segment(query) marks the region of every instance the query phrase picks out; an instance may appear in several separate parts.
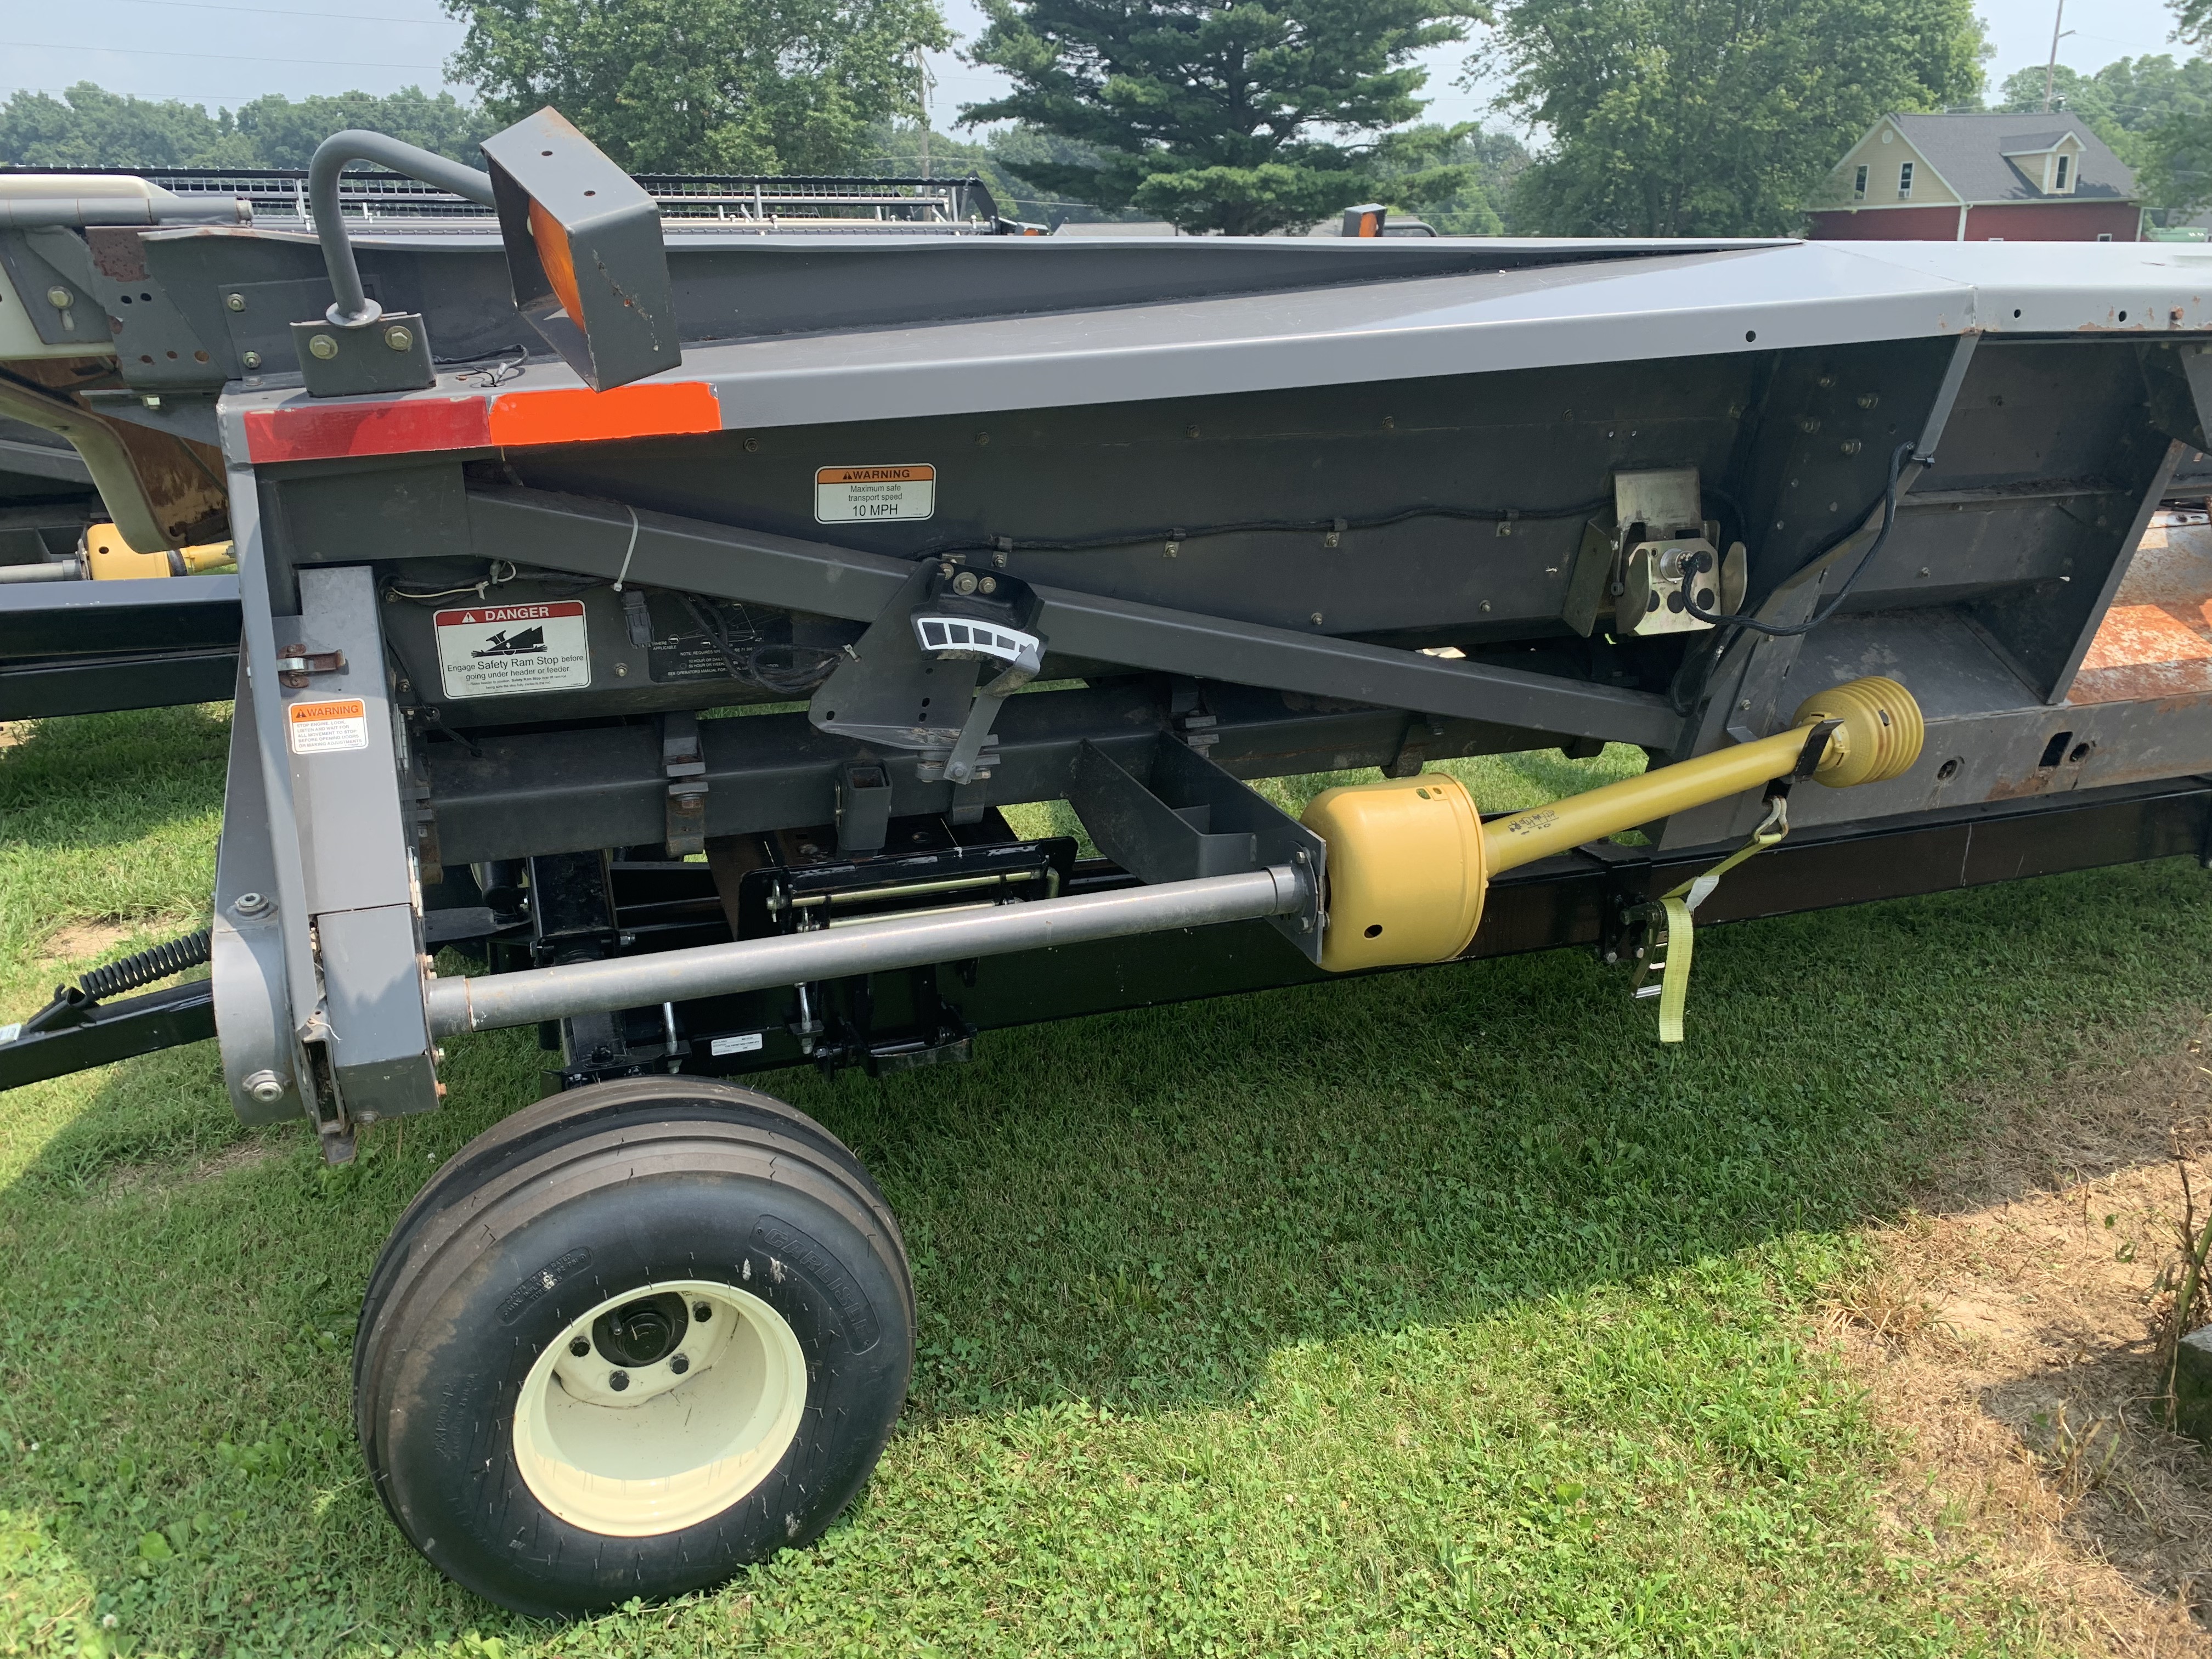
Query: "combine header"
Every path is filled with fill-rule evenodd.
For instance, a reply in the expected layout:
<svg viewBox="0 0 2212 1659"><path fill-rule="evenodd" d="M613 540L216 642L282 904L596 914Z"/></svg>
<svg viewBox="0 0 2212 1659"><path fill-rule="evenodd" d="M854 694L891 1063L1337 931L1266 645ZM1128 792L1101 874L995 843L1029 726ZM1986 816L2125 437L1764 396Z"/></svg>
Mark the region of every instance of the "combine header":
<svg viewBox="0 0 2212 1659"><path fill-rule="evenodd" d="M2212 399L2212 252L2146 246L1394 239L1090 240L972 234L985 216L765 235L760 215L673 208L546 111L489 141L487 174L360 132L325 144L292 217L282 203L106 177L0 179L0 414L67 444L137 555L229 543L238 574L0 586L167 594L184 640L194 582L225 582L244 632L211 935L69 991L0 1046L3 1084L216 1032L230 1097L248 1122L304 1119L337 1162L369 1125L439 1107L443 1042L474 1030L536 1026L548 1092L449 1161L404 1217L369 1279L356 1350L357 1427L398 1526L441 1571L510 1607L558 1613L699 1586L824 1528L868 1476L906 1389L915 1307L897 1224L852 1154L812 1121L726 1079L805 1063L884 1073L964 1059L982 1029L1569 943L1620 963L1679 1037L1693 925L2205 849L2212 793L2212 562L2144 534ZM1441 759L1638 744L1644 776L1487 822ZM374 161L443 204L413 219L359 211L349 161ZM1285 815L1249 780L1365 767L1384 775ZM1093 844L1017 834L1005 808L1068 801ZM128 995L211 951L212 979Z"/></svg>

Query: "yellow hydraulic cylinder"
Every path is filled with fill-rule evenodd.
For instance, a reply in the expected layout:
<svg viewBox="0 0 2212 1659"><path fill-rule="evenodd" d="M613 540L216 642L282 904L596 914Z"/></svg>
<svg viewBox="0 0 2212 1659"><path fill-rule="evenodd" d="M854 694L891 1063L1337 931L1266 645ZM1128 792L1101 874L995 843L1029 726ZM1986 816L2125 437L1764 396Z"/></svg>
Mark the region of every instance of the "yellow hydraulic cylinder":
<svg viewBox="0 0 2212 1659"><path fill-rule="evenodd" d="M1924 732L1923 717L1908 690L1892 679L1871 678L1845 683L1807 700L1788 730L1483 824L1466 787L1447 775L1435 773L1325 791L1310 804L1303 820L1328 842L1328 924L1322 964L1333 972L1449 959L1466 950L1479 924L1487 879L1497 873L1687 809L1735 795L1796 772L1814 725L1837 720L1812 775L1824 785L1844 787L1900 776L1919 756Z"/></svg>

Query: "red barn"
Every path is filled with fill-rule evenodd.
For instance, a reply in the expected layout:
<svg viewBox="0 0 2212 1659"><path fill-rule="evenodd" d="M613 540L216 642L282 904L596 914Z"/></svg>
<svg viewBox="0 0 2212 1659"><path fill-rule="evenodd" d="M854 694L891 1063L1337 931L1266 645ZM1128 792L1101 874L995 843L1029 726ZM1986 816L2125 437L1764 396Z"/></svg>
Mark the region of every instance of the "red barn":
<svg viewBox="0 0 2212 1659"><path fill-rule="evenodd" d="M2142 215L2132 173L2075 115L2057 111L2048 113L1893 114L1878 122L1840 161L1826 191L1810 208L1811 236L1819 239L1942 240L2138 240Z"/></svg>

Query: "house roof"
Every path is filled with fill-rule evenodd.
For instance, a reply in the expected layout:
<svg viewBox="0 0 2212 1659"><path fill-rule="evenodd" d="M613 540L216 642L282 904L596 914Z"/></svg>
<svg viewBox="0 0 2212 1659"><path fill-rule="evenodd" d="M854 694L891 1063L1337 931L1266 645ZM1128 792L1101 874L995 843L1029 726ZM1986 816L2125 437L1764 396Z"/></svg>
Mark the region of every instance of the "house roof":
<svg viewBox="0 0 2212 1659"><path fill-rule="evenodd" d="M1891 115L1888 120L1959 197L1970 204L2065 199L2114 202L2136 199L2134 174L2079 118L2057 111L2050 114L1984 113ZM2041 155L2069 135L2081 145L2076 183L2065 198L2046 196L2040 187L2041 167L2026 171L2009 158Z"/></svg>

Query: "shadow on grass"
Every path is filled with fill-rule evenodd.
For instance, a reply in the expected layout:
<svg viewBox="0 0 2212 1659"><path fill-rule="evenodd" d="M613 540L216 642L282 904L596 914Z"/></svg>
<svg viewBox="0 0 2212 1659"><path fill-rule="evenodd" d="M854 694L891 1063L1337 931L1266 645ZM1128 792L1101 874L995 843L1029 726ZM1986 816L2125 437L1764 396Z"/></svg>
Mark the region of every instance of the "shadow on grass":
<svg viewBox="0 0 2212 1659"><path fill-rule="evenodd" d="M1890 1212L1910 1182L1978 1133L1969 1103L1979 1089L2132 1058L2194 1023L2212 957L2212 881L2179 861L1715 931L1700 942L1687 1046L1662 1049L1619 977L1565 951L1091 1019L983 1038L976 1064L886 1081L788 1073L758 1080L844 1135L878 1176L907 1233L921 1303L921 1355L904 1434L1078 1401L1143 1416L1249 1401L1284 1352L1316 1341L1443 1326L1651 1278L1795 1231L1837 1230ZM349 1430L348 1362L354 1306L385 1231L422 1181L471 1135L534 1095L538 1057L524 1033L453 1044L453 1107L430 1118L380 1125L352 1169L321 1170L307 1138L261 1166L117 1196L104 1171L236 1136L198 1050L118 1068L0 1200L0 1340L11 1501L51 1516L58 1540L153 1645L319 1652L356 1629L434 1635L500 1620L412 1559L364 1486Z"/></svg>
<svg viewBox="0 0 2212 1659"><path fill-rule="evenodd" d="M4 815L9 842L37 848L81 848L137 841L170 823L206 816L210 800L220 801L230 728L228 702L45 720L29 727L27 737L0 750L0 815Z"/></svg>

